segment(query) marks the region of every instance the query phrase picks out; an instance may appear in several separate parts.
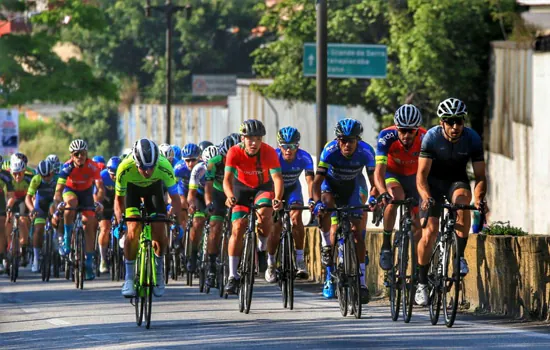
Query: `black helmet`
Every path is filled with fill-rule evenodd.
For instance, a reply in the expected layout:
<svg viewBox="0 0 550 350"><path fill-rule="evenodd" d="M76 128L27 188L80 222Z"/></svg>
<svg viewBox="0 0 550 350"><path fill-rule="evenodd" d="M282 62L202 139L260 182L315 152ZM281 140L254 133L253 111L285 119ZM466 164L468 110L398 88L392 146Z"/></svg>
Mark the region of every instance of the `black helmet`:
<svg viewBox="0 0 550 350"><path fill-rule="evenodd" d="M147 169L154 168L158 162L159 156L159 150L157 145L153 141L144 138L139 140L135 142L133 149L133 157L138 168Z"/></svg>
<svg viewBox="0 0 550 350"><path fill-rule="evenodd" d="M250 119L243 122L240 127L240 134L243 136L265 136L266 134L266 130L262 122L258 120L252 119Z"/></svg>
<svg viewBox="0 0 550 350"><path fill-rule="evenodd" d="M209 141L205 141L207 140L200 142L198 145L199 149L200 147L201 155L203 151L208 147L213 145L213 143Z"/></svg>
<svg viewBox="0 0 550 350"><path fill-rule="evenodd" d="M222 140L222 141L218 147L219 154L223 155L221 156L226 156L230 148L236 145L235 138L234 138L230 135L226 137Z"/></svg>

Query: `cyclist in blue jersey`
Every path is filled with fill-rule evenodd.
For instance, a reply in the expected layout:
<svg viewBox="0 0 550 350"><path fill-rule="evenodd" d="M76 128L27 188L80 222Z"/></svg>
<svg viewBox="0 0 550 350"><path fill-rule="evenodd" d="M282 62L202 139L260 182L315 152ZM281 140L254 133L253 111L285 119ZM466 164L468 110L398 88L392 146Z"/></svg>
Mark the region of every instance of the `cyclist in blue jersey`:
<svg viewBox="0 0 550 350"><path fill-rule="evenodd" d="M175 153L171 145L164 143L160 145L159 146L159 150L160 154L164 156L170 163L173 167L175 164L178 160L175 159Z"/></svg>
<svg viewBox="0 0 550 350"><path fill-rule="evenodd" d="M314 173L313 161L311 155L304 150L299 148L299 142L301 137L300 133L296 128L288 126L279 130L277 137L279 146L276 150L279 160L284 183L284 193L283 198L287 206L303 206L304 202L302 194L302 188L299 179L301 173L305 171L305 177L308 187L309 198L308 202L312 207L314 203L312 192ZM294 238L296 250L296 277L303 279L308 279L308 274L304 259L304 242L305 232L301 214L302 210L292 210L290 213L292 228L292 233ZM279 243L279 239L282 229L282 222L280 219L275 225L275 234L270 236L268 243L268 268L266 271L266 280L271 283L276 281L275 270L275 254Z"/></svg>
<svg viewBox="0 0 550 350"><path fill-rule="evenodd" d="M61 164L59 157L55 154L51 154L47 156L46 159L48 161L52 164L54 171L55 174L57 174L60 172Z"/></svg>
<svg viewBox="0 0 550 350"><path fill-rule="evenodd" d="M357 206L362 205L359 190L359 181L362 170L366 167L371 187L370 194L376 196L377 192L374 182L373 174L375 166L375 155L373 147L361 140L363 128L360 122L349 117L338 122L335 129L336 139L327 144L322 152L313 185L313 196L315 203L314 214L319 216L321 231L323 262L327 268L327 280L322 294L327 298L334 297L334 286L330 278L332 242L334 242L336 230L338 225L336 213L332 213L329 217L323 213L323 209L342 205ZM352 231L356 239L357 256L361 272L361 303L369 303L369 293L366 285L365 266L365 257L366 249L363 234L363 230L360 226L363 212L359 210L350 212Z"/></svg>
<svg viewBox="0 0 550 350"><path fill-rule="evenodd" d="M100 272L105 273L110 272L107 263L107 255L109 242L110 240L111 222L114 212L115 186L116 172L121 162L119 157L116 156L109 159L106 166L106 169L102 170L100 174L105 188L104 197L102 202L104 209L99 223L100 231L98 242L100 249L101 262L100 263Z"/></svg>
<svg viewBox="0 0 550 350"><path fill-rule="evenodd" d="M421 207L421 217L428 215L427 227L422 229L422 238L418 245L418 263L419 267L418 284L415 300L419 305L427 305L429 301L428 290L428 277L429 261L439 228L439 218L444 197L451 203L470 205L472 198L472 194L466 170L467 164L471 160L475 179L474 201L477 208L489 211L484 204L487 185L483 148L480 136L473 129L463 126L467 115L466 105L460 100L455 98L448 98L439 104L437 113L441 124L432 128L426 133L421 145L417 176L417 188L422 200ZM459 210L457 214L456 229L458 237L458 252L460 259L460 275L466 275L469 271L464 255L471 223L470 213Z"/></svg>
<svg viewBox="0 0 550 350"><path fill-rule="evenodd" d="M183 211L182 219L181 226L186 227L188 215L187 211L189 207L187 199L191 174L191 172L195 165L199 163L201 152L200 148L195 143L187 143L182 149L182 160L177 162L174 167L174 171L177 181L177 188L181 201L181 207Z"/></svg>
<svg viewBox="0 0 550 350"><path fill-rule="evenodd" d="M174 159L173 166L182 159L181 156L181 149L180 147L176 145L172 145L172 148L174 152Z"/></svg>

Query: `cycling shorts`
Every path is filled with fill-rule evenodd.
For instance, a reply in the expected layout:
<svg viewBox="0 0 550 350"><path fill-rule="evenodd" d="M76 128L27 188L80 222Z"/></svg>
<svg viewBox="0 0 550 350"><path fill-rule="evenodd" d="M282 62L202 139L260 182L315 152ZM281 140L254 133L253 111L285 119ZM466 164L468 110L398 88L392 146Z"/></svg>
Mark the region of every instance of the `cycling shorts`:
<svg viewBox="0 0 550 350"><path fill-rule="evenodd" d="M233 209L231 219L232 221L246 217L250 211L250 207L254 204L256 205L265 204L271 205L274 196L273 187L273 182L270 181L255 188L251 188L234 178L233 189L237 204Z"/></svg>
<svg viewBox="0 0 550 350"><path fill-rule="evenodd" d="M213 187L213 195L212 193L213 200L212 204L213 210L210 214L211 214L210 221L223 221L228 209L225 203L227 198L224 193L225 192L220 191Z"/></svg>
<svg viewBox="0 0 550 350"><path fill-rule="evenodd" d="M284 192L283 199L286 203L286 205L303 205L303 198L301 185L299 181L298 180L295 184L284 188Z"/></svg>
<svg viewBox="0 0 550 350"><path fill-rule="evenodd" d="M76 191L72 189L65 185L65 189L63 191L63 199L76 198L78 203L78 207L83 208L82 215L89 217L95 217L95 211L93 193L93 186L85 190Z"/></svg>
<svg viewBox="0 0 550 350"><path fill-rule="evenodd" d="M430 189L431 197L435 200L435 204L429 209L428 216L433 217L440 217L442 209L442 205L447 197L448 202L452 201L453 194L456 190L461 189L465 189L471 191L470 185L468 180L466 179L456 181L452 180L445 180L439 179L432 177L428 177L428 184ZM425 215L425 211L421 211L421 216Z"/></svg>
<svg viewBox="0 0 550 350"><path fill-rule="evenodd" d="M140 216L140 208L142 201L145 205L145 208L149 216L154 215L166 215L166 204L164 198L162 181L158 181L146 187L141 187L128 182L127 193L125 197L126 211L126 217L136 216Z"/></svg>
<svg viewBox="0 0 550 350"><path fill-rule="evenodd" d="M417 189L416 182L416 175L408 175L410 176L403 175L399 175L386 171L385 180L386 185L388 186L392 184L398 184L402 187L405 194L405 198L414 198L418 201L420 201L420 197ZM414 206L416 207L412 210L415 214L418 213L418 206Z"/></svg>
<svg viewBox="0 0 550 350"><path fill-rule="evenodd" d="M331 193L334 198L336 206L340 207L345 205L350 206L362 206L361 196L360 198L359 175L356 180L348 181L337 181L327 177L323 182L321 186L322 193ZM359 219L362 215L362 210L358 209L349 212L354 217ZM330 217L336 218L338 213L332 212Z"/></svg>
<svg viewBox="0 0 550 350"><path fill-rule="evenodd" d="M53 205L53 197L50 196L46 197L41 197L38 191L35 196L34 204L34 208L36 215L34 222L36 224L46 224L46 219L50 210Z"/></svg>

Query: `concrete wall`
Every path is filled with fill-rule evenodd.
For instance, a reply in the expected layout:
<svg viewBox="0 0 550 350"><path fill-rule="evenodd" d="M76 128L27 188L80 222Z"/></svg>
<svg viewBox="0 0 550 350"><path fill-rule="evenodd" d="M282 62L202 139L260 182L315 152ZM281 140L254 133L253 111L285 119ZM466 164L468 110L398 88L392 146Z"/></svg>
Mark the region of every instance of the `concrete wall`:
<svg viewBox="0 0 550 350"><path fill-rule="evenodd" d="M525 102L530 104L530 108L525 109L529 115L519 116L511 115L505 119L495 115L490 127L491 139L497 132L501 138L506 129L501 125L507 125L510 129L510 136L503 139L509 146L510 152L501 152L492 144L487 155L489 183L488 196L492 221L510 221L512 225L521 227L528 232L535 234L545 234L550 232L550 203L545 199L550 197L550 144L547 132L550 128L549 104L550 98L550 53L542 53L534 52L532 56L531 75L532 89L531 100ZM513 109L513 105L521 102L513 99L505 101L510 105L509 109ZM502 84L497 75L495 84ZM494 96L497 104L499 96ZM504 114L510 111L504 110Z"/></svg>

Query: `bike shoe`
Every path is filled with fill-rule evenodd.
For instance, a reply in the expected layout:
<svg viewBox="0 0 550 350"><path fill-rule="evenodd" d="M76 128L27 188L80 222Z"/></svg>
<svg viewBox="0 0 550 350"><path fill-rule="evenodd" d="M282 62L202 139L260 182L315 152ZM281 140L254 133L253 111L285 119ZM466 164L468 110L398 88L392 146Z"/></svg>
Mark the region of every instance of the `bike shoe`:
<svg viewBox="0 0 550 350"><path fill-rule="evenodd" d="M382 269L386 271L390 270L392 267L392 257L391 250L382 250L380 254L380 257L379 264Z"/></svg>
<svg viewBox="0 0 550 350"><path fill-rule="evenodd" d="M216 286L216 273L210 272L209 272L207 277L206 284L208 287L213 288Z"/></svg>
<svg viewBox="0 0 550 350"><path fill-rule="evenodd" d="M157 285L153 287L153 293L155 297L161 297L164 295L165 289L165 283L163 277L164 276L157 276Z"/></svg>
<svg viewBox="0 0 550 350"><path fill-rule="evenodd" d="M415 301L417 305L424 306L428 305L429 296L428 293L428 285L426 284L422 284L418 283L417 290L415 296Z"/></svg>
<svg viewBox="0 0 550 350"><path fill-rule="evenodd" d="M237 294L237 292L240 281L234 278L235 277L230 277L226 286L225 285L225 290L227 294L231 295L233 294Z"/></svg>
<svg viewBox="0 0 550 350"><path fill-rule="evenodd" d="M100 266L100 273L104 274L109 272L109 269L107 264L106 261L101 261Z"/></svg>
<svg viewBox="0 0 550 350"><path fill-rule="evenodd" d="M265 280L269 283L275 283L277 280L276 269L275 265L270 265L265 272Z"/></svg>
<svg viewBox="0 0 550 350"><path fill-rule="evenodd" d="M132 280L126 280L123 285L122 288L121 292L122 296L129 298L134 297L136 293L134 286L134 281Z"/></svg>
<svg viewBox="0 0 550 350"><path fill-rule="evenodd" d="M463 276L467 275L469 272L469 268L466 260L464 259L466 258L461 257L460 260L460 274Z"/></svg>
<svg viewBox="0 0 550 350"><path fill-rule="evenodd" d="M303 261L298 261L296 264L296 277L300 279L308 279L309 275L305 264L305 261L301 260Z"/></svg>
<svg viewBox="0 0 550 350"><path fill-rule="evenodd" d="M323 294L324 298L329 299L331 299L335 297L335 287L331 280L326 280L323 289Z"/></svg>
<svg viewBox="0 0 550 350"><path fill-rule="evenodd" d="M89 281L90 280L94 280L95 278L96 277L92 266L86 266L85 276L85 280Z"/></svg>

